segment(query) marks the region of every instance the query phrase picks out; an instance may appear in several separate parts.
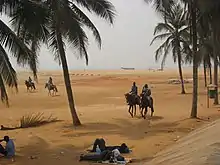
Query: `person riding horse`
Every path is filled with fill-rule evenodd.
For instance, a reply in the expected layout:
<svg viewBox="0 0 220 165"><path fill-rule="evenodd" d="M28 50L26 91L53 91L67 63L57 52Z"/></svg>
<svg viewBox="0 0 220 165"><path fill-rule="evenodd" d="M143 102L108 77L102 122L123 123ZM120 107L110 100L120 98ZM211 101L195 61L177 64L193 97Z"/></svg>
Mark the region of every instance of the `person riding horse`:
<svg viewBox="0 0 220 165"><path fill-rule="evenodd" d="M131 88L131 91L129 93L136 96L138 95L138 87L137 87L135 82L133 82L133 84Z"/></svg>
<svg viewBox="0 0 220 165"><path fill-rule="evenodd" d="M28 79L28 82L31 84L33 84L33 82L30 76Z"/></svg>
<svg viewBox="0 0 220 165"><path fill-rule="evenodd" d="M150 101L151 101L150 97L151 99L151 91L148 86L148 84L145 84L143 88L142 87L142 91L141 96L143 100L143 97L145 97Z"/></svg>
<svg viewBox="0 0 220 165"><path fill-rule="evenodd" d="M52 77L49 77L48 84L49 85L52 87L54 86L53 82Z"/></svg>

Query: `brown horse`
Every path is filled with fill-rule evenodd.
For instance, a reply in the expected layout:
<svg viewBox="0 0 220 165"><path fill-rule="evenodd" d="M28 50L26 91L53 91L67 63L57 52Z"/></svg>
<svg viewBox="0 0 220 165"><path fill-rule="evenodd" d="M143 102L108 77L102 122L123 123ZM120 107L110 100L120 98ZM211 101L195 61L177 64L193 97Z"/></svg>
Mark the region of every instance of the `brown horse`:
<svg viewBox="0 0 220 165"><path fill-rule="evenodd" d="M146 119L146 117L148 110L148 106L151 110L151 117L152 117L154 112L153 99L151 96L146 96L148 95L141 94L141 99L140 104L141 114L144 119Z"/></svg>
<svg viewBox="0 0 220 165"><path fill-rule="evenodd" d="M49 89L48 90L48 97L50 95L51 96L55 96L58 91L57 87L55 86L57 85L51 85L47 83L45 84L45 88ZM52 95L51 93L52 90Z"/></svg>
<svg viewBox="0 0 220 165"><path fill-rule="evenodd" d="M136 105L139 105L140 108L140 96L131 94L130 93L126 93L125 96L126 101L129 106L128 112L129 112L132 117L136 116Z"/></svg>
<svg viewBox="0 0 220 165"><path fill-rule="evenodd" d="M25 84L27 88L27 91L31 91L36 90L35 84L32 82L27 81L29 80L25 80Z"/></svg>

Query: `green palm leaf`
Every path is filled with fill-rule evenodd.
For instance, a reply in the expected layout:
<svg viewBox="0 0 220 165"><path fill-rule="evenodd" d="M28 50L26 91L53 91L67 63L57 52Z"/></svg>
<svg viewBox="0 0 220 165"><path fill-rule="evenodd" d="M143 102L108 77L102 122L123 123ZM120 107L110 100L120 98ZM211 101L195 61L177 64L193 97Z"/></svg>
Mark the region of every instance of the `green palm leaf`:
<svg viewBox="0 0 220 165"><path fill-rule="evenodd" d="M105 19L106 20L110 23L113 24L115 15L115 9L111 2L104 0L72 0L74 3L74 1L76 2L87 9L88 11L93 12L98 16Z"/></svg>

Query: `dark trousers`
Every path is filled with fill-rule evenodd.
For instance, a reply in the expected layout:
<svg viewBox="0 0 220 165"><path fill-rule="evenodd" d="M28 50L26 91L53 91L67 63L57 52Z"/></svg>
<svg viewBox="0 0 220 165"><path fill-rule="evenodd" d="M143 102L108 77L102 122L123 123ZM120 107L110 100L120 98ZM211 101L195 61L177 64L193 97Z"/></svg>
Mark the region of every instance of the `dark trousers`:
<svg viewBox="0 0 220 165"><path fill-rule="evenodd" d="M96 139L93 146L92 152L96 152L96 147L99 146L100 150L103 151L104 151L106 147L105 144L105 140L101 138L102 139Z"/></svg>
<svg viewBox="0 0 220 165"><path fill-rule="evenodd" d="M0 143L0 154L4 154L2 155L7 156L7 150L6 152L4 148Z"/></svg>

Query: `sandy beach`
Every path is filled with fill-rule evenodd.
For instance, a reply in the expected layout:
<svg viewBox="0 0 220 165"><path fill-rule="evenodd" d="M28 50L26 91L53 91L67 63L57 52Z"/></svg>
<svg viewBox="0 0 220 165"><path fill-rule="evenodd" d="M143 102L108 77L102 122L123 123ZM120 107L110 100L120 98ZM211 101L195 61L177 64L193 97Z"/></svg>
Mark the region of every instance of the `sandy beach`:
<svg viewBox="0 0 220 165"><path fill-rule="evenodd" d="M200 119L193 120L189 119L192 101L192 83L186 84L186 95L180 95L180 85L176 84L168 84L169 79L179 78L176 70L168 70L163 72L153 71L77 71L71 72L71 79L77 111L83 125L77 128L72 127L71 118L68 106L62 72L39 72L39 81L36 85L37 89L35 92L27 93L24 81L31 73L23 72L18 74L19 80L19 93L17 94L11 89L8 90L10 101L10 108L6 108L4 104L0 104L0 111L1 115L0 120L3 125L8 127L18 125L20 117L25 114L43 112L45 116L50 114L62 121L34 128L20 129L8 131L0 131L0 136L8 135L15 140L17 154L15 162L0 159L0 165L12 164L17 165L50 165L58 165L62 164L69 165L90 164L87 162L79 162L79 155L91 147L94 140L100 137L104 138L108 145L119 145L124 142L134 151L128 157L135 159L137 164L149 160L158 152L174 144L180 139L202 125L206 124L220 117L219 107L214 107L211 103L210 108L207 108L206 93L202 73L199 77L199 95L198 112ZM144 84L148 83L152 90L152 94L155 104L155 112L154 117L145 120L141 118L139 112L137 117L133 118L129 115L127 106L125 102L124 94L130 90L133 80L137 83L140 92ZM48 91L43 87L49 76L52 76L54 82L57 86L59 91L56 97L48 96ZM184 78L188 79L192 78L191 70L184 70ZM31 156L33 156L37 159L30 159Z"/></svg>

